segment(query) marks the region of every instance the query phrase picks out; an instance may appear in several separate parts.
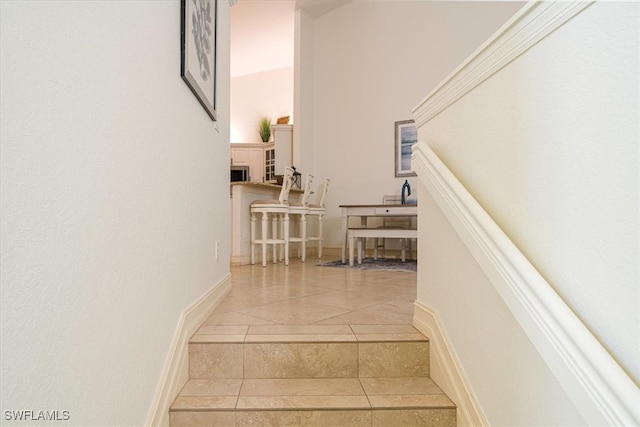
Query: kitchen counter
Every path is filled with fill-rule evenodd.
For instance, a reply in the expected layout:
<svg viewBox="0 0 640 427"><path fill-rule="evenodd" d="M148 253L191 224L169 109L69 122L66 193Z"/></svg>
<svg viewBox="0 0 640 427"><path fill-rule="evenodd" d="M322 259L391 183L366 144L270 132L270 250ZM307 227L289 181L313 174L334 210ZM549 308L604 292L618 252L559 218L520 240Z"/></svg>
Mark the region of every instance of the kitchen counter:
<svg viewBox="0 0 640 427"><path fill-rule="evenodd" d="M253 186L267 188L277 189L278 191L281 189L281 185L273 184L274 183L253 182L232 182L230 183L231 187L240 185L243 186Z"/></svg>
<svg viewBox="0 0 640 427"><path fill-rule="evenodd" d="M230 182L231 190L231 195L233 198L233 190L234 186L245 186L252 187L255 189L263 188L262 189L273 191L276 191L278 195L281 190L281 185L276 184L272 183L254 182ZM301 193L304 191L293 187L290 191L290 195L294 195L297 193Z"/></svg>

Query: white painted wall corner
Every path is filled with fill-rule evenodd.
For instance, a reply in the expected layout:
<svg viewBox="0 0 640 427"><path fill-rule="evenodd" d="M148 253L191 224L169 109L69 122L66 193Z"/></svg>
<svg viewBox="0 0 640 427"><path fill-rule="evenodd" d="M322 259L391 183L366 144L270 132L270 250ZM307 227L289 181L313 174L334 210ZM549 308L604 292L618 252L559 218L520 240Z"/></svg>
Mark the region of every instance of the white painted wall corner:
<svg viewBox="0 0 640 427"><path fill-rule="evenodd" d="M413 326L430 339L430 376L457 405L457 427L480 427L489 426L488 421L483 413L477 400L454 352L447 335L436 313L416 300L414 308Z"/></svg>
<svg viewBox="0 0 640 427"><path fill-rule="evenodd" d="M231 289L231 274L227 274L220 282L181 313L171 347L164 366L145 424L147 426L170 426L169 409L171 404L188 379L188 344L191 337Z"/></svg>
<svg viewBox="0 0 640 427"><path fill-rule="evenodd" d="M509 309L587 422L592 425L637 425L640 420L640 410L637 404L640 399L640 390L631 379L546 281L426 143L418 141L413 150L413 163L418 175Z"/></svg>

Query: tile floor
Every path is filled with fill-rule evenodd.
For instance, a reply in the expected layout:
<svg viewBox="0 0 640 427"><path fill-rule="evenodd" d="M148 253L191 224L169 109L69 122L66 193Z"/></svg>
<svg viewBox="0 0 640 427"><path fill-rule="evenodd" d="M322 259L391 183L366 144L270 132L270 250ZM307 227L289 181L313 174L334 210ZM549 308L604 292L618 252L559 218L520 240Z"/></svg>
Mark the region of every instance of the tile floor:
<svg viewBox="0 0 640 427"><path fill-rule="evenodd" d="M407 272L366 270L318 266L317 260L311 258L304 263L292 258L289 266L277 264L232 267L232 290L197 332L195 339L224 339L235 340L245 335L248 340L259 340L261 335L291 335L293 340L297 334L332 334L337 341L344 335L365 336L371 334L413 334L418 332L411 327L413 312L413 303L416 297L416 273Z"/></svg>

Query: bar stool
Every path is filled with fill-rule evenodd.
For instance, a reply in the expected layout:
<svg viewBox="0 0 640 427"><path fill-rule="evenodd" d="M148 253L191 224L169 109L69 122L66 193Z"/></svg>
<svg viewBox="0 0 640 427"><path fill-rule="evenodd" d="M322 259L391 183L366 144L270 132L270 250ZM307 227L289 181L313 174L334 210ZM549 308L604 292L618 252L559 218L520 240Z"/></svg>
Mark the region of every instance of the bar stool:
<svg viewBox="0 0 640 427"><path fill-rule="evenodd" d="M255 249L256 245L261 245L262 249L262 267L266 266L266 257L267 245L272 245L273 251L273 262L276 263L278 259L276 253L276 245L283 245L284 259L285 266L289 264L289 228L288 197L292 184L293 169L286 167L282 187L278 199L268 200L259 200L252 202L250 206L251 218L250 236L251 254L251 265L255 264ZM256 240L256 215L261 214L261 238ZM269 218L271 218L272 227L271 236L268 238L268 228ZM278 231L278 222L281 222L282 236Z"/></svg>
<svg viewBox="0 0 640 427"><path fill-rule="evenodd" d="M291 236L291 232L289 235L289 243L300 243L298 250L298 255L304 263L306 259L306 243L307 239L306 220L306 216L309 211L308 199L311 193L311 184L313 181L314 176L311 174L307 174L305 180L304 191L301 200L298 202L289 202L289 211L290 221L292 214L297 221L297 225L298 231L297 236Z"/></svg>
<svg viewBox="0 0 640 427"><path fill-rule="evenodd" d="M313 236L307 236L307 241L318 241L318 258L322 258L323 234L323 217L326 211L325 204L325 200L327 193L330 179L326 178L323 183L317 199L317 203L313 204L309 204L309 211L306 216L314 216L318 218L317 235Z"/></svg>

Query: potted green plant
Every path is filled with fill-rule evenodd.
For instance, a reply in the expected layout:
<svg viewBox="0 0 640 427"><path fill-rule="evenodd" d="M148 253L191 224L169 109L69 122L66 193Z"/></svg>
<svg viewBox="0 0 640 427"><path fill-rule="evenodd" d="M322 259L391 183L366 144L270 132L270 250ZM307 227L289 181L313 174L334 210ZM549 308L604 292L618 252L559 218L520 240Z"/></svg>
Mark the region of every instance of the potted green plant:
<svg viewBox="0 0 640 427"><path fill-rule="evenodd" d="M259 125L259 133L262 140L265 143L269 141L271 134L271 122L269 118L265 117L260 120Z"/></svg>

